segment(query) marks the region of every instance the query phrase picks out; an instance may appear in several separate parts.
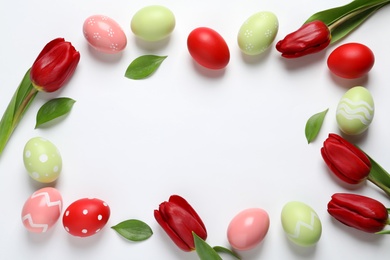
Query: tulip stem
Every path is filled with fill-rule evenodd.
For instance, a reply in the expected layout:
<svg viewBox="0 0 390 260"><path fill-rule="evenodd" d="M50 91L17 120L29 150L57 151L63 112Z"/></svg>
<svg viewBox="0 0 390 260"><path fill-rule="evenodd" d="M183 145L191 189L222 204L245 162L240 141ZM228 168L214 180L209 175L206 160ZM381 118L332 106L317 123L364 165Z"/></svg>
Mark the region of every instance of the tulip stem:
<svg viewBox="0 0 390 260"><path fill-rule="evenodd" d="M36 88L32 86L29 70L28 70L19 86L14 94L3 115L0 122L0 155L1 155L6 145L14 130L20 121L26 111L38 92Z"/></svg>
<svg viewBox="0 0 390 260"><path fill-rule="evenodd" d="M27 95L15 112L14 118L12 123L12 127L13 129L16 128L17 125L21 119L26 110L32 101L35 97L38 92L38 91L35 87L31 87L31 88Z"/></svg>
<svg viewBox="0 0 390 260"><path fill-rule="evenodd" d="M335 28L354 17L370 9L376 9L375 11L390 3L390 1L388 0L372 5L369 5L363 8L359 8L342 17L329 25L328 26L328 27L331 32L336 29Z"/></svg>
<svg viewBox="0 0 390 260"><path fill-rule="evenodd" d="M373 178L369 175L367 179L373 183L375 185L381 189L389 196L390 196L390 187L388 187L384 184L378 180L374 178Z"/></svg>

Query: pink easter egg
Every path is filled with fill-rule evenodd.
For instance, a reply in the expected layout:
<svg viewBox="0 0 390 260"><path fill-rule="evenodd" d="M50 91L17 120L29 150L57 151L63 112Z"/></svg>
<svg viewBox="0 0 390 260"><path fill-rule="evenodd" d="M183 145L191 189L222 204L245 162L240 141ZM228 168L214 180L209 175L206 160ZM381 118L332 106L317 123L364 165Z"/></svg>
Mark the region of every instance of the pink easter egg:
<svg viewBox="0 0 390 260"><path fill-rule="evenodd" d="M269 228L270 222L269 217L267 212L262 209L258 208L251 208L242 211L235 216L231 221L228 227L227 235L229 243L234 249L239 250L249 250L255 247L263 240L267 233Z"/></svg>
<svg viewBox="0 0 390 260"><path fill-rule="evenodd" d="M50 187L46 187L39 190L33 193L26 201L23 207L21 215L22 220L24 225L28 231L35 233L43 233L50 229L57 221L61 215L62 205L62 197L58 190L54 188Z"/></svg>
<svg viewBox="0 0 390 260"><path fill-rule="evenodd" d="M108 53L117 53L121 51L125 48L127 44L127 40L126 36L124 32L118 23L112 19L106 16L102 15L92 15L86 19L83 25L83 32L84 36L90 45L95 49L101 52Z"/></svg>

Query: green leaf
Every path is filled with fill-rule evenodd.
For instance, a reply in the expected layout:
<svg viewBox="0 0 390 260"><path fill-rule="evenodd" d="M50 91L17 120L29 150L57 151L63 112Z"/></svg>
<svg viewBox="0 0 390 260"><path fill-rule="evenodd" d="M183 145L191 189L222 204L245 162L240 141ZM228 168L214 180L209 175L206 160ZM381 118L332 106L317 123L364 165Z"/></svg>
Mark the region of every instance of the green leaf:
<svg viewBox="0 0 390 260"><path fill-rule="evenodd" d="M133 219L129 219L131 220L126 220L116 225L111 227L113 229L123 237L128 240L133 241L142 241L147 239L152 236L153 232L151 228L145 223L139 220Z"/></svg>
<svg viewBox="0 0 390 260"><path fill-rule="evenodd" d="M369 180L374 184L383 190L386 194L390 196L390 177L389 173L385 170L375 161L368 155L366 153L366 155L369 159L371 163L371 170L368 176L368 180Z"/></svg>
<svg viewBox="0 0 390 260"><path fill-rule="evenodd" d="M144 55L139 57L132 61L130 65L128 67L125 73L125 77L132 79L143 79L149 76L155 71L156 71L161 64L167 57L167 56L148 55Z"/></svg>
<svg viewBox="0 0 390 260"><path fill-rule="evenodd" d="M321 128L325 117L328 111L328 109L325 110L314 115L310 117L306 124L305 129L305 135L308 142L309 143L314 140L317 136Z"/></svg>
<svg viewBox="0 0 390 260"><path fill-rule="evenodd" d="M1 155L6 145L14 130L22 118L24 114L28 108L38 92L32 85L30 78L30 68L25 74L20 84L16 90L5 111L0 122L0 155Z"/></svg>
<svg viewBox="0 0 390 260"><path fill-rule="evenodd" d="M213 249L218 253L224 253L234 257L239 260L242 258L239 255L227 248L219 246L214 246Z"/></svg>
<svg viewBox="0 0 390 260"><path fill-rule="evenodd" d="M201 260L222 260L222 259L216 251L201 238L196 234L193 232L192 232L194 240L195 248L196 251L200 259Z"/></svg>
<svg viewBox="0 0 390 260"><path fill-rule="evenodd" d="M366 20L375 12L382 7L384 6L382 5L383 6L374 7L369 9L350 19L339 25L332 30L332 36L331 43L335 43L343 38L358 27L361 24Z"/></svg>
<svg viewBox="0 0 390 260"><path fill-rule="evenodd" d="M73 106L76 101L70 98L55 98L45 103L38 111L36 118L36 123L35 128L39 127L41 125L66 114L71 110Z"/></svg>
<svg viewBox="0 0 390 260"><path fill-rule="evenodd" d="M330 29L332 34L331 44L339 40L348 34L356 28L362 23L371 15L378 10L389 3L390 3L390 0L373 0L369 1L365 0L355 0L347 4L339 7L333 8L318 12L314 14L304 22L307 23L316 20L320 20L327 24Z"/></svg>
<svg viewBox="0 0 390 260"><path fill-rule="evenodd" d="M381 234L379 235L384 234L390 234L390 230L384 230L374 233L377 234Z"/></svg>

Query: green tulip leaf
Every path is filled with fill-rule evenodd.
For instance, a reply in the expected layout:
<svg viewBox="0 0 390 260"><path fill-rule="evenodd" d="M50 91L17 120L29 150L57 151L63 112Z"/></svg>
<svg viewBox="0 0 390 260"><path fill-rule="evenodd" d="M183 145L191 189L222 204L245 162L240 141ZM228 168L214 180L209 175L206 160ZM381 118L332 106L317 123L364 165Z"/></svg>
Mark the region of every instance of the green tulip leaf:
<svg viewBox="0 0 390 260"><path fill-rule="evenodd" d="M368 180L369 180L374 184L380 188L389 196L390 196L390 174L385 170L375 161L368 155L366 153L366 155L369 159L371 163L371 168L370 172L368 176Z"/></svg>
<svg viewBox="0 0 390 260"><path fill-rule="evenodd" d="M216 251L208 244L201 238L196 234L193 232L192 232L194 240L195 248L196 251L200 259L201 260L222 260L222 259Z"/></svg>
<svg viewBox="0 0 390 260"><path fill-rule="evenodd" d="M142 221L134 219L129 219L131 220L126 220L116 225L111 227L113 229L119 234L126 239L132 241L143 241L147 239L153 235L153 231L152 230L147 224Z"/></svg>
<svg viewBox="0 0 390 260"><path fill-rule="evenodd" d="M370 16L384 6L390 3L390 0L374 0L370 1L364 0L355 0L347 4L339 7L333 8L318 12L309 17L305 22L306 23L317 20L321 20L330 28L332 36L331 43L336 42L344 37L356 28L366 20Z"/></svg>
<svg viewBox="0 0 390 260"><path fill-rule="evenodd" d="M224 253L229 255L239 260L241 260L241 257L239 255L227 248L219 246L214 246L213 249L218 253Z"/></svg>
<svg viewBox="0 0 390 260"><path fill-rule="evenodd" d="M37 128L43 124L66 114L71 110L73 106L76 101L70 98L55 98L45 103L38 111L36 118L36 123L35 128Z"/></svg>
<svg viewBox="0 0 390 260"><path fill-rule="evenodd" d="M14 130L18 124L38 92L32 85L30 78L30 68L25 74L20 84L15 92L2 117L0 123L0 155L1 155L6 145Z"/></svg>
<svg viewBox="0 0 390 260"><path fill-rule="evenodd" d="M313 115L308 120L305 127L305 133L308 143L312 142L317 136L321 128L325 117L328 111L328 109Z"/></svg>
<svg viewBox="0 0 390 260"><path fill-rule="evenodd" d="M390 234L390 230L384 230L374 233L377 234L381 234L379 235L384 234Z"/></svg>
<svg viewBox="0 0 390 260"><path fill-rule="evenodd" d="M143 79L148 77L154 72L158 69L161 64L167 57L167 56L148 55L144 55L139 57L132 61L130 65L128 67L125 73L125 77L129 78L130 79Z"/></svg>

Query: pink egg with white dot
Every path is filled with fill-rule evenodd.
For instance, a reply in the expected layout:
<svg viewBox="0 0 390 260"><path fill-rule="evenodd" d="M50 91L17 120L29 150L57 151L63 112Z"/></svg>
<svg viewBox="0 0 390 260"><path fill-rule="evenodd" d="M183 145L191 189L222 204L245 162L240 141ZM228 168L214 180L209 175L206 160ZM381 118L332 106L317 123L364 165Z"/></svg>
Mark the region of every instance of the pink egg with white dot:
<svg viewBox="0 0 390 260"><path fill-rule="evenodd" d="M104 15L92 15L86 19L83 25L83 33L85 38L89 44L91 46L98 51L105 53L117 53L122 51L126 47L127 43L127 39L125 34L120 25L116 21L111 18Z"/></svg>
<svg viewBox="0 0 390 260"><path fill-rule="evenodd" d="M36 233L44 233L54 226L61 214L62 206L62 197L58 190L54 188L50 187L46 187L36 191L27 199L23 207L21 215L22 221L26 229L31 232Z"/></svg>
<svg viewBox="0 0 390 260"><path fill-rule="evenodd" d="M109 219L110 215L110 209L107 203L99 199L93 198L84 198L75 201L71 204L68 207L64 212L62 221L65 229L68 233L74 236L82 237L86 237L91 236L99 232L105 226Z"/></svg>

